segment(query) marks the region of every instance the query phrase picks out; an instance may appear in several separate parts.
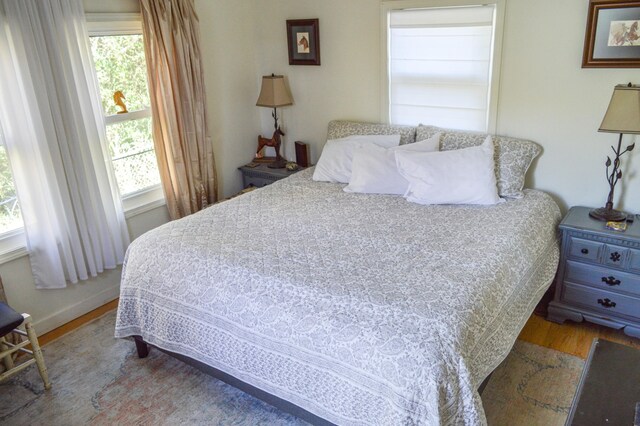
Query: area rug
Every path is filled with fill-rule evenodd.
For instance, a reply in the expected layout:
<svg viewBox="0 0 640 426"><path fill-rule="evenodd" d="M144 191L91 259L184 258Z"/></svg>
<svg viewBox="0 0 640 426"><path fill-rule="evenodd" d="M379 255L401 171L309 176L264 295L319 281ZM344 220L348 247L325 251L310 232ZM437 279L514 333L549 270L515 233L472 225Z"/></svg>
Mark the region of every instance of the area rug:
<svg viewBox="0 0 640 426"><path fill-rule="evenodd" d="M116 312L112 312L43 347L53 388L45 393L36 369L31 368L0 385L0 424L23 425L43 424L50 425L163 425L186 424L229 425L300 425L304 422L154 349L147 359L138 359L132 342L113 338ZM518 341L507 359L494 373L482 397L489 425L562 425L566 418L583 364L581 359L542 347Z"/></svg>

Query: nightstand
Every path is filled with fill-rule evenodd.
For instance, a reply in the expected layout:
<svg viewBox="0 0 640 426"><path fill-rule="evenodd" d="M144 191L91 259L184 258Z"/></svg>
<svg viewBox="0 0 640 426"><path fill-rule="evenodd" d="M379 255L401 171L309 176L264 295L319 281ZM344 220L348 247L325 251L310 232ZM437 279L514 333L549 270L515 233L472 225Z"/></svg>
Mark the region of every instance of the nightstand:
<svg viewBox="0 0 640 426"><path fill-rule="evenodd" d="M556 284L554 300L549 304L547 319L561 324L568 319L579 322L584 320L617 329L623 329L625 334L640 338L640 219L628 224L628 228L623 232L612 231L605 228L605 223L589 217L589 207L572 207L559 226L562 233L562 245L560 263Z"/></svg>
<svg viewBox="0 0 640 426"><path fill-rule="evenodd" d="M268 168L268 163L260 163L255 167L243 166L238 168L242 172L243 180L243 184L245 188L250 186L261 187L268 185L278 180L283 179L304 169L301 167L294 171L290 171L285 168L276 169Z"/></svg>

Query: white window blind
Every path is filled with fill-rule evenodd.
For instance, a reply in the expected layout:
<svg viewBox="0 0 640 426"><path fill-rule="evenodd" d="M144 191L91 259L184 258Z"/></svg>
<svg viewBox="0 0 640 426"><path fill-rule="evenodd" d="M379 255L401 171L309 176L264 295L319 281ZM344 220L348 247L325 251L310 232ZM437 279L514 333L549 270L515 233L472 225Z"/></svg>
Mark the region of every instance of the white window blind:
<svg viewBox="0 0 640 426"><path fill-rule="evenodd" d="M421 123L466 130L487 131L495 15L495 5L420 9L391 10L389 18L389 110L391 123L414 125Z"/></svg>

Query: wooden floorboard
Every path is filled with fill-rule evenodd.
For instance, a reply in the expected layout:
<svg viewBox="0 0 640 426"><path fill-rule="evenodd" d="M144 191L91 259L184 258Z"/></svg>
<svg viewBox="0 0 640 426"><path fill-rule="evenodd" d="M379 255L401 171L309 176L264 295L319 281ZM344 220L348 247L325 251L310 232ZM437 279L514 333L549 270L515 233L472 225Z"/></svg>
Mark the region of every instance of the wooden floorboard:
<svg viewBox="0 0 640 426"><path fill-rule="evenodd" d="M594 324L588 322L576 323L567 320L564 324L559 324L548 321L542 317L534 314L530 318L520 334L519 339L541 346L546 347L586 359L592 342L594 338L601 338L640 349L640 339L634 338L626 335L621 331Z"/></svg>
<svg viewBox="0 0 640 426"><path fill-rule="evenodd" d="M41 346L53 341L89 322L117 308L118 302L119 299L116 299L65 324L53 330L38 337L38 340Z"/></svg>
<svg viewBox="0 0 640 426"><path fill-rule="evenodd" d="M570 354L583 358L587 357L593 338L602 338L640 349L640 339L627 336L621 331L586 322L578 323L567 321L562 325L545 320L542 316L532 314L518 338L524 341ZM74 320L39 337L41 345L48 343L109 312L116 309L118 304L118 298Z"/></svg>

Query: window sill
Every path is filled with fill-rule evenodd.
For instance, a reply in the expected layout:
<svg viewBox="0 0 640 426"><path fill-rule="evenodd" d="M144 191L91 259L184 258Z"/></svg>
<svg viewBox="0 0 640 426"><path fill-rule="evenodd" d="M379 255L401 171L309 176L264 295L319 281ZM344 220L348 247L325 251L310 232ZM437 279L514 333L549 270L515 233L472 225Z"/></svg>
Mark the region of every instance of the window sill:
<svg viewBox="0 0 640 426"><path fill-rule="evenodd" d="M0 237L0 265L27 255L28 253L26 246L26 238L23 227L2 234Z"/></svg>
<svg viewBox="0 0 640 426"><path fill-rule="evenodd" d="M163 191L160 185L157 185L128 195L122 198L123 208L127 219L162 206L166 204L164 197Z"/></svg>
<svg viewBox="0 0 640 426"><path fill-rule="evenodd" d="M123 207L125 211L125 218L128 219L151 210L166 205L160 184L156 186L131 194L123 198ZM26 243L26 237L23 227L0 235L0 265L28 255Z"/></svg>

